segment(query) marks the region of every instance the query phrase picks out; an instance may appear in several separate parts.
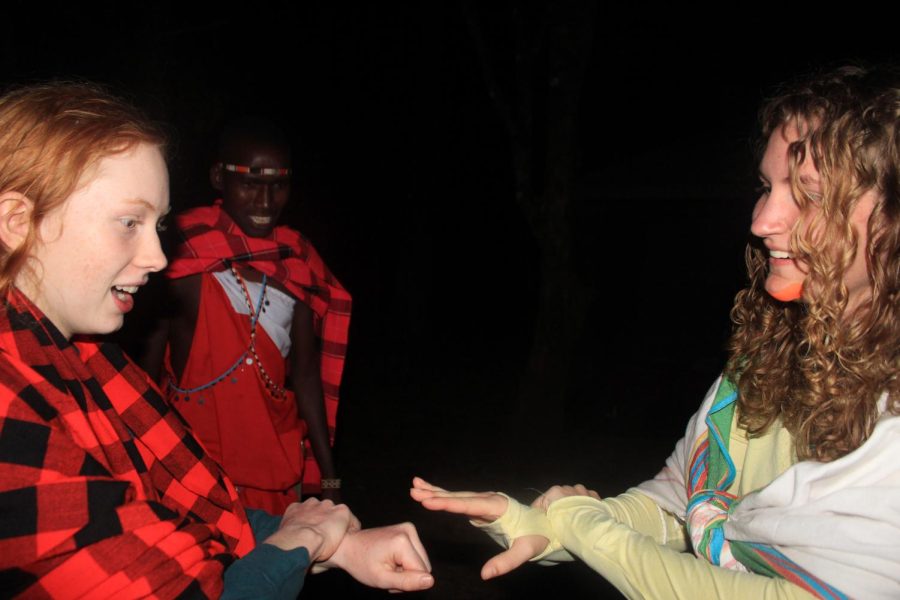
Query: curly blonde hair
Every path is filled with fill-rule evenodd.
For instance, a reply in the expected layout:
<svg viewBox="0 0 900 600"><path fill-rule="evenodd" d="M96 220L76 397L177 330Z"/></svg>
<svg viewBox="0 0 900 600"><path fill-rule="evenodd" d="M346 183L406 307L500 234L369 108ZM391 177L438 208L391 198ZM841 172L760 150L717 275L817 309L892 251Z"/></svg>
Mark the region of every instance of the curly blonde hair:
<svg viewBox="0 0 900 600"><path fill-rule="evenodd" d="M753 434L761 433L779 418L795 438L797 458L830 461L845 455L862 445L870 434L879 413L878 400L884 392L889 394L888 410L900 413L898 373L900 365L900 84L897 70L885 68L874 70L847 67L798 82L770 101L761 112L763 141L790 128L800 135L787 149L793 194L808 222L792 231L791 250L807 267L802 303L786 303L773 299L765 290L768 254L755 242L748 244L746 255L750 285L738 294L731 314L734 325L727 374L738 383L740 423ZM868 221L865 256L871 293L858 303L848 306L849 294L842 277L853 262L861 232L856 231L849 218L862 195L873 189L878 197ZM821 198L814 198L799 179L799 166L810 157L821 179ZM804 211L815 200L818 211Z"/></svg>
<svg viewBox="0 0 900 600"><path fill-rule="evenodd" d="M0 97L0 193L17 192L29 198L33 205L28 236L19 247L11 250L0 243L0 293L4 294L26 264L36 242L38 228L46 215L64 203L103 158L129 150L140 143L149 143L164 151L167 136L160 126L148 120L139 110L96 85L87 83L54 82L12 89Z"/></svg>

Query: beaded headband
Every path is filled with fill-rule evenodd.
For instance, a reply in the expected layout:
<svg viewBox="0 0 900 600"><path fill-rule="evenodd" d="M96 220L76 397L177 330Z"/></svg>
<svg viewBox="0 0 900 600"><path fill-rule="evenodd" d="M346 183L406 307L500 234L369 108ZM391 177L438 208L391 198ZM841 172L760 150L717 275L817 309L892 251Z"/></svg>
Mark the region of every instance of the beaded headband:
<svg viewBox="0 0 900 600"><path fill-rule="evenodd" d="M255 167L225 163L220 163L223 168L228 171L242 174L265 175L287 176L291 175L291 168Z"/></svg>

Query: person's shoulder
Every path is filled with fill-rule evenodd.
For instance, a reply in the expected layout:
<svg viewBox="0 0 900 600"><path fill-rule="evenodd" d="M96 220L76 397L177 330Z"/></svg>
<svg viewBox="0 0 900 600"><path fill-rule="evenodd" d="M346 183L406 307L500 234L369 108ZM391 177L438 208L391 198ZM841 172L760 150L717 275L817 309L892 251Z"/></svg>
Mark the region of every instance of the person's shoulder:
<svg viewBox="0 0 900 600"><path fill-rule="evenodd" d="M201 225L212 227L216 227L220 221L221 210L216 204L212 205L189 208L178 213L175 218L175 223L179 229L185 229L192 226Z"/></svg>
<svg viewBox="0 0 900 600"><path fill-rule="evenodd" d="M275 241L295 248L300 248L304 250L303 254L309 254L319 256L311 241L304 234L298 230L286 225L279 225L274 232Z"/></svg>
<svg viewBox="0 0 900 600"><path fill-rule="evenodd" d="M8 348L0 345L0 421L10 418L23 423L42 424L48 422L58 416L58 412L47 399L42 391L47 391L47 384L54 385L33 367L24 361ZM64 385L61 377L55 385Z"/></svg>
<svg viewBox="0 0 900 600"><path fill-rule="evenodd" d="M307 238L298 230L288 225L278 225L274 230L274 234L277 240L282 240L297 239L302 240L306 243L309 243Z"/></svg>

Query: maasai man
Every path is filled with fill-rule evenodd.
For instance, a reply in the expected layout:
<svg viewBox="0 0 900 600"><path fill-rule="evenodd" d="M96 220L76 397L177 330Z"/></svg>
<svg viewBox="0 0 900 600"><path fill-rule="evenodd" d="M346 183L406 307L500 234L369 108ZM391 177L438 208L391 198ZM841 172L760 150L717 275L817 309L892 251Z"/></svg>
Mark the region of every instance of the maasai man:
<svg viewBox="0 0 900 600"><path fill-rule="evenodd" d="M336 501L341 481L336 477L331 448L349 324L350 297L326 267L310 243L298 231L276 224L291 196L291 150L282 132L260 119L247 119L228 126L220 137L217 162L210 168L210 182L222 197L211 206L188 210L176 218L180 242L167 272L176 308L169 321L162 383L170 401L192 426L195 434L235 481L244 504L279 514L299 497L296 488L302 481L304 493L318 493ZM147 365L151 369L160 363L163 353L150 351Z"/></svg>

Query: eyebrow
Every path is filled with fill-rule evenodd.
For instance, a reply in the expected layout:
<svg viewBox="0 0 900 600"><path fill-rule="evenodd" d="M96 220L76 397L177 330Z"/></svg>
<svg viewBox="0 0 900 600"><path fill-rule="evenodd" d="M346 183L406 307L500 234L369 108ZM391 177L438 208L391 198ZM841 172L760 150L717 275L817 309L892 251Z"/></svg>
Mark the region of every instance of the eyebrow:
<svg viewBox="0 0 900 600"><path fill-rule="evenodd" d="M157 208L154 205L147 201L141 198L130 198L125 201L130 204L134 204L143 206L153 212L157 212ZM170 213L172 209L172 207L170 203L165 210L160 213L160 216L163 217Z"/></svg>

